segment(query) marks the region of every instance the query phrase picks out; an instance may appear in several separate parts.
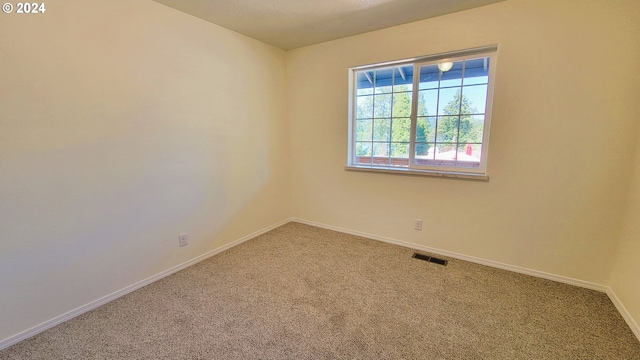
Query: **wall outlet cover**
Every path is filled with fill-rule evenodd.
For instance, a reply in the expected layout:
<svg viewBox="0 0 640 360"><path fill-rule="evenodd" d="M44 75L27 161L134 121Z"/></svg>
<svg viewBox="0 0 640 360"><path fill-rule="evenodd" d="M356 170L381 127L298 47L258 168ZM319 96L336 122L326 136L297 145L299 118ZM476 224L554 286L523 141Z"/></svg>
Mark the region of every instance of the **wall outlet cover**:
<svg viewBox="0 0 640 360"><path fill-rule="evenodd" d="M415 223L414 229L417 230L422 230L422 224L423 224L422 220L417 219L416 218Z"/></svg>
<svg viewBox="0 0 640 360"><path fill-rule="evenodd" d="M188 235L187 233L183 233L178 236L179 240L179 245L182 247L188 245Z"/></svg>

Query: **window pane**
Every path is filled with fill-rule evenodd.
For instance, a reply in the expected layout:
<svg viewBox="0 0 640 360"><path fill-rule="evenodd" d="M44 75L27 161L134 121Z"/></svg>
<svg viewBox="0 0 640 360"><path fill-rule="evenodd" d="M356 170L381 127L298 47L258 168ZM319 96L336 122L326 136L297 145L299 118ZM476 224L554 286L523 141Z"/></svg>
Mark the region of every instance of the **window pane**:
<svg viewBox="0 0 640 360"><path fill-rule="evenodd" d="M459 116L444 116L442 117L438 117L437 125L436 142L457 142L458 127L459 121Z"/></svg>
<svg viewBox="0 0 640 360"><path fill-rule="evenodd" d="M374 118L387 118L391 117L391 110L392 94L386 94L382 95L374 95Z"/></svg>
<svg viewBox="0 0 640 360"><path fill-rule="evenodd" d="M458 151L457 158L459 165L465 167L478 167L480 162L482 148L482 144L460 144L458 147Z"/></svg>
<svg viewBox="0 0 640 360"><path fill-rule="evenodd" d="M482 142L484 126L484 116L478 116L480 115L473 116L468 115L460 117L459 138L458 142L462 144L471 143L480 143Z"/></svg>
<svg viewBox="0 0 640 360"><path fill-rule="evenodd" d="M413 86L413 65L407 65L403 66L399 66L394 68L394 82L393 91L396 92L407 91L411 91Z"/></svg>
<svg viewBox="0 0 640 360"><path fill-rule="evenodd" d="M434 140L435 132L435 127L436 123L435 118L418 117L416 122L416 126L415 141L418 142L426 142L430 141L431 142L436 141Z"/></svg>
<svg viewBox="0 0 640 360"><path fill-rule="evenodd" d="M438 89L432 90L423 90L419 91L418 102L418 116L423 116L436 115L438 98Z"/></svg>
<svg viewBox="0 0 640 360"><path fill-rule="evenodd" d="M415 155L416 159L420 158L421 159L433 159L433 151L430 151L433 146L433 144L425 143L416 143L415 148Z"/></svg>
<svg viewBox="0 0 640 360"><path fill-rule="evenodd" d="M443 160L452 161L456 159L456 155L457 145L455 144L447 144L437 143L435 146L435 160ZM454 164L449 164L452 165Z"/></svg>
<svg viewBox="0 0 640 360"><path fill-rule="evenodd" d="M361 165L371 165L372 163L372 157L370 156L361 156L363 157L356 156L355 161L356 164Z"/></svg>
<svg viewBox="0 0 640 360"><path fill-rule="evenodd" d="M391 123L391 119L375 119L373 123L373 141L384 141L389 142L390 140Z"/></svg>
<svg viewBox="0 0 640 360"><path fill-rule="evenodd" d="M372 163L372 158L370 157L357 157L355 162L356 162L357 165L371 165Z"/></svg>
<svg viewBox="0 0 640 360"><path fill-rule="evenodd" d="M356 102L357 102L356 117L358 119L369 118L373 118L373 96L358 96Z"/></svg>
<svg viewBox="0 0 640 360"><path fill-rule="evenodd" d="M376 157L388 157L389 155L389 143L373 143L373 156Z"/></svg>
<svg viewBox="0 0 640 360"><path fill-rule="evenodd" d="M487 92L487 85L476 85L474 86L467 86L463 87L462 94L462 105L461 112L464 114L485 114L485 108Z"/></svg>
<svg viewBox="0 0 640 360"><path fill-rule="evenodd" d="M356 121L357 126L356 127L356 141L371 141L372 139L372 120L360 120Z"/></svg>
<svg viewBox="0 0 640 360"><path fill-rule="evenodd" d="M356 85L357 90L355 95L366 95L373 94L373 71L358 71L356 77L357 80Z"/></svg>
<svg viewBox="0 0 640 360"><path fill-rule="evenodd" d="M434 160L434 150L435 144L431 143L416 143L415 148L415 164L424 164L426 160Z"/></svg>
<svg viewBox="0 0 640 360"><path fill-rule="evenodd" d="M456 150L457 149L455 144L439 144L429 143L425 144L428 148L428 156L415 156L415 164L421 165L434 166L442 166L455 167L457 163L456 158L457 155Z"/></svg>
<svg viewBox="0 0 640 360"><path fill-rule="evenodd" d="M409 159L407 158L391 158L391 166L396 167L409 167Z"/></svg>
<svg viewBox="0 0 640 360"><path fill-rule="evenodd" d="M393 67L386 68L376 69L374 73L375 94L388 93L392 92L392 83Z"/></svg>
<svg viewBox="0 0 640 360"><path fill-rule="evenodd" d="M394 142L409 142L410 140L411 122L410 118L395 118L392 120L391 141Z"/></svg>
<svg viewBox="0 0 640 360"><path fill-rule="evenodd" d="M410 92L402 92L393 94L393 104L392 113L393 117L410 117L411 113L411 100L412 102L411 96L412 96Z"/></svg>
<svg viewBox="0 0 640 360"><path fill-rule="evenodd" d="M398 158L408 158L409 152L409 143L391 143L391 157Z"/></svg>
<svg viewBox="0 0 640 360"><path fill-rule="evenodd" d="M363 156L371 156L372 144L369 142L356 142L356 156L360 157Z"/></svg>
<svg viewBox="0 0 640 360"><path fill-rule="evenodd" d="M459 62L454 62L452 67L450 70L442 72L440 84L440 87L459 86L462 84L462 73L463 61L457 61Z"/></svg>
<svg viewBox="0 0 640 360"><path fill-rule="evenodd" d="M488 84L488 79L489 57L484 58L474 59L465 61L465 65L464 82L465 85L478 84Z"/></svg>
<svg viewBox="0 0 640 360"><path fill-rule="evenodd" d="M415 141L418 142L426 142L429 132L428 126L427 122L426 117L418 117L416 122L416 126Z"/></svg>
<svg viewBox="0 0 640 360"><path fill-rule="evenodd" d="M435 142L435 139L437 127L437 118L435 117L427 117L427 142Z"/></svg>
<svg viewBox="0 0 640 360"><path fill-rule="evenodd" d="M459 114L460 108L460 94L461 88L458 87L454 88L440 89L438 115L455 115Z"/></svg>
<svg viewBox="0 0 640 360"><path fill-rule="evenodd" d="M437 65L429 65L420 67L419 89L431 89L438 88L439 84L439 70Z"/></svg>

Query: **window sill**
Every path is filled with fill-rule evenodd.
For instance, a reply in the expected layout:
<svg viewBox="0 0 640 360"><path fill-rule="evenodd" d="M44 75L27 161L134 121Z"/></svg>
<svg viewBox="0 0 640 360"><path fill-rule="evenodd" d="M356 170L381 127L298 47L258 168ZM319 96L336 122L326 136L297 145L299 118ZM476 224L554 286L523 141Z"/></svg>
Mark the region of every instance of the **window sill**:
<svg viewBox="0 0 640 360"><path fill-rule="evenodd" d="M382 173L395 174L408 175L427 176L438 177L455 178L473 180L488 181L489 177L482 174L466 173L442 172L427 170L422 170L403 168L399 168L395 169L369 166L361 166L347 165L344 170L352 171L375 172Z"/></svg>

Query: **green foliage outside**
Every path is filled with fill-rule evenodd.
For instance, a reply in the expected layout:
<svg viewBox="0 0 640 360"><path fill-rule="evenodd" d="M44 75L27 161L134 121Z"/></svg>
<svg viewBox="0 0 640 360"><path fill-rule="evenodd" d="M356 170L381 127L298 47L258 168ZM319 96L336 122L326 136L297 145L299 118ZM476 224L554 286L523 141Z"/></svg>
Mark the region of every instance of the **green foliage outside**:
<svg viewBox="0 0 640 360"><path fill-rule="evenodd" d="M469 98L461 94L459 90L454 97L443 109L444 115L457 115L455 116L447 116L439 118L438 125L438 132L436 142L450 142L463 144L470 143L478 143L482 142L483 128L484 124L482 120L475 119L471 114L477 113L477 109L473 105ZM461 114L458 123L458 114Z"/></svg>
<svg viewBox="0 0 640 360"><path fill-rule="evenodd" d="M356 149L357 156L388 156L402 158L408 158L411 126L410 122L412 93L407 86L396 86L393 93L381 94L358 97L357 106L356 135L356 141L361 142ZM453 99L443 108L437 123L437 135L434 121L427 121L427 117L419 117L416 126L416 155L426 155L432 145L426 142L434 142L439 143L446 142L463 144L468 143L481 143L484 124L482 118L476 119L469 114L478 113L470 99L464 96L459 89ZM418 114L428 114L424 100L418 102ZM456 148L454 144L439 150L444 151ZM374 143L371 149L371 140L385 143Z"/></svg>

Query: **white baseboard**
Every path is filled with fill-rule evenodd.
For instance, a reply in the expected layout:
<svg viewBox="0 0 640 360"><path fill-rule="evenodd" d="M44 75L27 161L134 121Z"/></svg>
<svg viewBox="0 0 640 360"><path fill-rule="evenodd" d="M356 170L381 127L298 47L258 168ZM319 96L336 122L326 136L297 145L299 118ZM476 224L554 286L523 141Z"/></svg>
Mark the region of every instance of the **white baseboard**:
<svg viewBox="0 0 640 360"><path fill-rule="evenodd" d="M585 288L602 292L607 292L608 287L604 285L540 271L480 258L461 254L445 250L438 249L398 240L333 226L297 218L292 218L291 221L297 222L326 229L380 241L422 251L471 262L487 266L515 272L568 284Z"/></svg>
<svg viewBox="0 0 640 360"><path fill-rule="evenodd" d="M328 225L296 218L289 218L236 240L228 244L203 254L136 283L79 307L5 339L0 342L0 350L8 347L100 306L163 278L222 252L283 225L290 222L296 222L375 240L471 262L564 283L603 292L607 294L632 330L640 341L640 328L633 318L620 301L611 288L607 286L553 274L456 253L452 252L361 232Z"/></svg>
<svg viewBox="0 0 640 360"><path fill-rule="evenodd" d="M291 221L335 231L380 241L422 251L467 261L483 265L550 280L606 293L635 335L640 341L640 327L610 287L603 285L563 276L498 262L465 255L440 249L423 246L398 240L342 228L306 220L296 218L292 218Z"/></svg>
<svg viewBox="0 0 640 360"><path fill-rule="evenodd" d="M19 342L35 335L82 314L89 311L136 290L172 274L238 245L242 243L265 233L290 222L292 219L286 219L268 227L243 237L223 246L210 251L185 262L170 268L157 274L100 298L42 323L17 334L0 341L0 350L4 349Z"/></svg>
<svg viewBox="0 0 640 360"><path fill-rule="evenodd" d="M640 340L640 327L617 296L613 290L608 286L606 292L609 297L621 315L629 326L636 337Z"/></svg>

